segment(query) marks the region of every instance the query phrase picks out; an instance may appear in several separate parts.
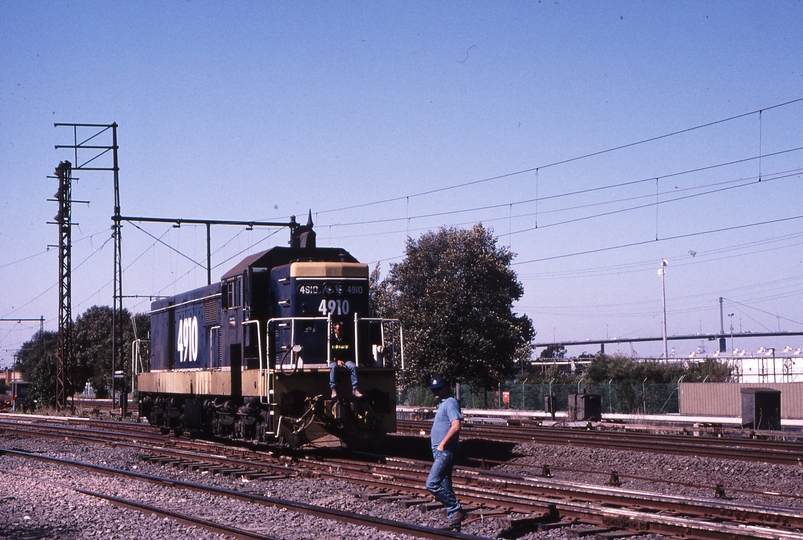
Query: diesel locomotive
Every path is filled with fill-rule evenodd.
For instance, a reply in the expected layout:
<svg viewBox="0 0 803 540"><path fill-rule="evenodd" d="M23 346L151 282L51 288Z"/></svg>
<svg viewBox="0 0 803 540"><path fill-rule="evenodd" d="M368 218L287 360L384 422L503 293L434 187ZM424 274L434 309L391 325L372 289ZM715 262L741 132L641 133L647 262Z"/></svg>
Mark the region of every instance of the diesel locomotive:
<svg viewBox="0 0 803 540"><path fill-rule="evenodd" d="M403 336L399 321L369 317L369 269L342 248L317 247L311 214L305 227L290 220L291 238L289 247L276 247L247 257L223 275L220 282L151 303L151 355L136 375L139 415L164 431L271 444L286 447L365 447L396 428L396 376L403 367ZM350 373L333 365L340 350L333 346L333 325L346 328L351 362L355 363L360 391L352 392ZM334 377L335 389L330 388L330 375Z"/></svg>

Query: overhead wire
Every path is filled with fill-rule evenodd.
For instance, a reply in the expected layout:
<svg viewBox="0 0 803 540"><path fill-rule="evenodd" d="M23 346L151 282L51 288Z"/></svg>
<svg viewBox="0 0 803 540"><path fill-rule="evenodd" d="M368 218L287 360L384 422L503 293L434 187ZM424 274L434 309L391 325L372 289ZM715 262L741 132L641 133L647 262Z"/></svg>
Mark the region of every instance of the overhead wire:
<svg viewBox="0 0 803 540"><path fill-rule="evenodd" d="M681 239L722 232L740 230L765 225L786 222L803 218L803 215L787 217L764 221L709 230L664 237L657 240L653 239L622 244L578 252L520 261L511 263L513 265L520 265L572 257L620 249L659 242Z"/></svg>
<svg viewBox="0 0 803 540"><path fill-rule="evenodd" d="M38 253L27 256L17 260L13 261L0 265L0 269L15 265L40 256L50 253L51 250L49 248ZM103 230L85 236L72 241L73 245L86 240L91 240L95 236L102 233L107 232Z"/></svg>
<svg viewBox="0 0 803 540"><path fill-rule="evenodd" d="M130 220L126 220L130 223L135 227L158 242L177 254L195 264L195 265L203 267L204 265L196 261L190 257L179 250L173 247L150 233L132 221Z"/></svg>
<svg viewBox="0 0 803 540"><path fill-rule="evenodd" d="M705 123L664 134L604 149L557 161L512 172L443 187L385 199L316 212L316 214L324 214L360 208L408 199L447 191L503 179L519 175L536 172L542 169L550 168L602 155L691 132L736 120L767 111L798 103L803 101L803 97L791 100L752 111Z"/></svg>
<svg viewBox="0 0 803 540"><path fill-rule="evenodd" d="M509 207L511 205L522 205L532 203L541 203L545 201L575 196L662 180L726 167L760 159L760 155L746 158L654 176L646 178L556 194L539 198L538 197L456 210L443 211L417 215L340 223L336 223L329 225L340 227L370 225L430 218ZM694 190L725 183L748 182L752 179L761 181L762 177L742 178L700 186L683 188L685 190ZM514 218L572 210L584 207L583 205L556 210L537 210L533 213L513 215ZM625 202L647 197L647 194L590 204L585 206L612 204L616 202ZM764 155L764 157L778 156L803 150L802 146ZM667 192L657 194L662 195Z"/></svg>
<svg viewBox="0 0 803 540"><path fill-rule="evenodd" d="M802 245L803 241L787 245L772 247L764 249L755 249L737 254L732 252L773 243L788 241L803 237L803 233L794 233L787 235L754 241L737 245L712 249L702 253L697 253L689 260L680 259L689 253L683 254L670 255L666 258L682 261L678 265L703 264L749 255L787 249ZM521 280L540 280L582 278L606 276L616 274L638 273L654 266L655 261L651 259L631 263L592 267L587 267L571 270L564 269L560 271L531 274L517 274ZM728 255L716 256L724 253L729 253Z"/></svg>
<svg viewBox="0 0 803 540"><path fill-rule="evenodd" d="M767 107L660 135L582 155L504 174L494 176L403 196L316 212L317 215L381 204L392 201L405 200L415 197L432 194L533 172L537 175L539 170L565 164L667 138L739 119L765 111L801 102L803 97ZM409 236L409 224L412 219L421 219L491 209L525 203L542 201L555 198L565 197L631 185L655 180L655 176L649 178L580 190L544 197L495 205L488 205L476 208L426 214L419 216L409 216L378 220L367 220L356 222L334 224L338 226L353 226L398 221L406 221ZM742 163L749 161L801 150L803 147L767 154L760 153L759 157L751 157L658 176L658 178L667 178ZM585 217L548 225L553 226L596 217L648 207L653 205L646 205ZM387 234L394 234L399 231L360 234L361 236ZM675 198L670 200L658 201L654 204L665 204L681 199ZM215 266L217 267L245 251L245 249ZM177 251L198 266L204 266L189 257ZM515 217L525 217L532 214L523 214L515 216L511 214L508 219ZM514 234L528 231L529 229L508 232ZM702 193L693 196L701 196L709 193ZM618 247L629 247L629 243ZM428 230L423 228L415 231ZM612 204L611 202L597 204Z"/></svg>
<svg viewBox="0 0 803 540"><path fill-rule="evenodd" d="M803 97L752 111L633 142L604 149L545 164L516 171L406 195L316 212L317 215L378 205L391 202L429 195L495 181L519 175L535 172L537 178L539 170L558 166L606 154L710 127L803 101ZM350 226L404 220L408 226L407 232L409 237L409 224L412 219L421 219L453 214L492 209L500 207L543 201L556 198L572 196L632 185L649 181L654 181L656 177L643 179L596 187L527 200L453 211L434 213L418 216L407 216L400 218L337 224L337 226ZM660 176L657 178L665 178L722 167L757 159L762 160L768 157L801 150L803 147L764 155L760 147L759 157L752 157ZM803 216L795 216L776 220L769 220L761 222L667 237L657 241L664 241L751 227L795 219ZM638 206L584 217L546 225L542 223L538 227L553 226L569 223L579 220L595 218L622 212L631 211L659 204L665 204L686 198L701 196L717 192L713 191L662 201L649 205ZM519 265L629 247L651 243L655 240L636 242L550 257L512 263ZM160 240L167 247L198 266L205 266ZM251 248L247 248L215 265L216 268ZM536 212L542 214L551 212L568 211L573 208L547 211L541 209ZM516 216L510 213L506 219L510 220L515 217L526 217L533 214L523 214ZM507 234L518 234L532 229L528 228L518 231L511 231ZM132 222L135 227L153 238L155 237ZM362 236L393 233L378 232L362 234ZM616 201L637 200L640 196ZM758 179L766 181L766 175L761 175ZM614 201L593 204L613 204ZM429 230L426 228L416 229L416 231ZM261 242L270 237L273 233L259 242ZM691 190L700 188L684 188ZM222 245L215 253L221 250ZM594 205L582 205L588 207Z"/></svg>

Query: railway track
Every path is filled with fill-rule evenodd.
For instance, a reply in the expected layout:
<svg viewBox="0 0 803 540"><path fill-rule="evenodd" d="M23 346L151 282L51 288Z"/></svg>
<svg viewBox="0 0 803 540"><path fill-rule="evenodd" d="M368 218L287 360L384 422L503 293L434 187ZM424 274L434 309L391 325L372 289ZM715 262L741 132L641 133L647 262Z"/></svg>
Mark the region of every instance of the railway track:
<svg viewBox="0 0 803 540"><path fill-rule="evenodd" d="M101 474L167 486L176 489L192 490L216 496L239 500L258 505L276 507L316 517L347 523L373 527L379 530L425 538L434 538L477 539L477 536L449 530L431 528L418 525L393 521L357 513L323 507L276 497L268 497L191 482L184 481L102 466L73 460L69 460L14 450L0 449L0 454L47 462ZM207 529L240 538L268 539L272 537L253 532L246 529L232 527L190 514L157 507L143 502L120 498L115 496L73 487L75 491L107 500L115 504L135 509L140 511L153 512Z"/></svg>
<svg viewBox="0 0 803 540"><path fill-rule="evenodd" d="M803 466L803 445L800 440L788 441L748 438L695 436L690 433L669 435L661 434L602 430L598 429L582 429L506 426L465 423L460 436L464 439L471 438L509 442L531 442L556 445L565 445L661 453L666 454L703 456L711 458L728 459ZM431 421L398 420L397 427L399 433L418 435L428 432Z"/></svg>
<svg viewBox="0 0 803 540"><path fill-rule="evenodd" d="M547 524L580 522L630 530L646 530L670 535L712 538L729 537L739 529L752 528L750 534L741 537L783 538L782 530L762 530L765 525L774 524L789 530L794 538L803 527L803 518L797 509L778 507L759 507L713 499L670 496L591 484L561 481L457 467L454 478L455 489L461 501L466 501L478 516L484 513L520 513L526 516L511 520L508 528L523 529L528 525L537 528ZM343 460L327 460L330 473L353 482L365 482L369 487L388 491L403 489L407 493L425 493L420 488L427 475L429 463L388 459L386 463L357 466ZM363 471L369 471L376 479L366 482ZM720 522L727 520L737 522L729 528Z"/></svg>
<svg viewBox="0 0 803 540"><path fill-rule="evenodd" d="M802 538L803 520L798 509L777 506L755 505L718 499L679 497L613 487L459 467L454 476L456 492L471 512L467 527L475 520L495 519L503 521L499 535L514 538L530 531L581 524L601 529L634 533L647 531L676 537L697 538ZM185 469L257 480L280 481L285 478L301 476L337 479L363 488L359 493L364 498L428 510L436 507L423 486L430 463L408 459L388 458L362 462L333 456L323 458L278 456L242 448L221 447L204 442L168 438L154 434L138 436L110 431L108 441L145 448L151 462ZM27 424L28 435L103 439L102 430L82 434L77 426L65 426L60 436L53 426ZM0 428L8 432L21 433L2 422ZM472 427L467 427L466 436L475 436Z"/></svg>

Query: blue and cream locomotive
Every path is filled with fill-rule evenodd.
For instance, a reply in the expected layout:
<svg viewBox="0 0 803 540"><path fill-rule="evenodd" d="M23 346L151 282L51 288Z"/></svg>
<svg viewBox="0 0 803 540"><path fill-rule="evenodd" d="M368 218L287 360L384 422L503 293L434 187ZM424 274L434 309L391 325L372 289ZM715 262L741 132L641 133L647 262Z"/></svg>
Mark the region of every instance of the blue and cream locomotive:
<svg viewBox="0 0 803 540"><path fill-rule="evenodd" d="M293 447L365 446L381 435L396 430L396 374L403 365L401 328L397 321L369 317L369 269L342 248L317 248L311 218L305 226L292 226L290 247L277 247L248 257L223 275L220 282L151 303L151 354L149 366L136 376L140 416L167 431L277 444ZM339 321L348 331L352 361L356 364L361 397L352 395L348 373L335 373L336 392L330 391L330 369L333 361L332 326Z"/></svg>

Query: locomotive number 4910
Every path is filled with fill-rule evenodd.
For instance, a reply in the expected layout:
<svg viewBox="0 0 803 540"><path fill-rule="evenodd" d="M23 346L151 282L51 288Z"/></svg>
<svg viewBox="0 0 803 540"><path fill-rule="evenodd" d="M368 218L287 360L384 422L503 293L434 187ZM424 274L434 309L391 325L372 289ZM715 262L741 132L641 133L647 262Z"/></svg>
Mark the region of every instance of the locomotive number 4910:
<svg viewBox="0 0 803 540"><path fill-rule="evenodd" d="M319 305L318 311L323 315L348 315L350 307L349 305L349 301L345 299L322 299Z"/></svg>
<svg viewBox="0 0 803 540"><path fill-rule="evenodd" d="M177 331L177 350L179 363L188 362L196 362L198 354L198 324L197 317L193 316L180 319Z"/></svg>

